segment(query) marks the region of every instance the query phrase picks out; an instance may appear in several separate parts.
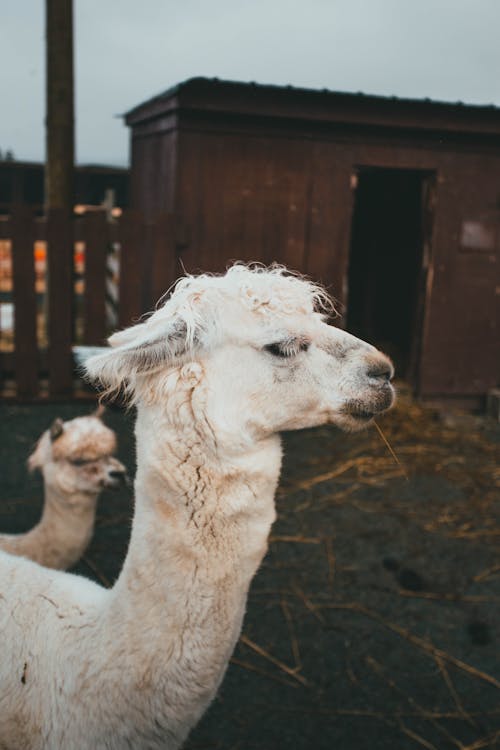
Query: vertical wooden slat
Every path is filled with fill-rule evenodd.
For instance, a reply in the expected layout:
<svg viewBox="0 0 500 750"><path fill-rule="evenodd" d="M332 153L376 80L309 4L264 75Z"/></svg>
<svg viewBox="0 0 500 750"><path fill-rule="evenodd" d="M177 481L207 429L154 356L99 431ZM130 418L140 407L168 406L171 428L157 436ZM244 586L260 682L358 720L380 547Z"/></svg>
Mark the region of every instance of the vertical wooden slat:
<svg viewBox="0 0 500 750"><path fill-rule="evenodd" d="M119 307L119 326L124 327L130 325L133 321L137 320L144 311L142 302L144 271L141 252L141 244L143 240L143 218L141 213L133 209L129 209L122 215L118 234L121 247L120 254L120 284Z"/></svg>
<svg viewBox="0 0 500 750"><path fill-rule="evenodd" d="M140 308L142 312L148 311L151 306L151 290L153 282L153 276L154 240L154 226L149 218L146 222L146 215L142 211L142 217L143 221L140 226L140 256L142 279L140 304Z"/></svg>
<svg viewBox="0 0 500 750"><path fill-rule="evenodd" d="M17 387L17 396L22 397L29 397L35 395L38 390L37 312L36 301L34 258L34 219L32 211L26 206L18 206L13 210L11 222L13 285L13 298L15 313L14 337L15 355L15 372Z"/></svg>
<svg viewBox="0 0 500 750"><path fill-rule="evenodd" d="M47 220L48 286L48 342L49 391L52 396L70 395L72 390L73 365L71 348L73 335L73 260L74 248L72 220L64 209L53 209L48 214Z"/></svg>
<svg viewBox="0 0 500 750"><path fill-rule="evenodd" d="M84 223L85 253L85 270L84 323L84 343L90 345L101 345L106 335L105 299L106 291L106 262L108 242L107 233L107 224L104 212L93 212L85 216Z"/></svg>
<svg viewBox="0 0 500 750"><path fill-rule="evenodd" d="M174 217L171 213L163 212L157 216L153 226L152 239L153 246L152 263L150 273L150 291L149 298L146 302L146 307L151 310L157 302L173 283L180 274L177 269L177 259Z"/></svg>
<svg viewBox="0 0 500 750"><path fill-rule="evenodd" d="M10 216L0 216L0 240L6 240L11 238L11 221Z"/></svg>

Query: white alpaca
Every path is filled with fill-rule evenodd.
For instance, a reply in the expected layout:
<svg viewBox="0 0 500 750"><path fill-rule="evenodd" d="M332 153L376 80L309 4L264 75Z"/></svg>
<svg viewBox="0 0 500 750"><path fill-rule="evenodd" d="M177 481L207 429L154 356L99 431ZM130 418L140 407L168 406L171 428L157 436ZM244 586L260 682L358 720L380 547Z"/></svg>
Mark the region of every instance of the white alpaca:
<svg viewBox="0 0 500 750"><path fill-rule="evenodd" d="M49 430L43 433L34 451L28 460L30 470L40 469L44 479L44 504L42 516L38 524L28 532L16 535L0 534L0 549L29 558L43 565L53 568L65 569L77 562L89 544L94 526L97 499L102 489L118 487L127 475L122 463L111 455L116 449L116 438L114 432L104 425L97 415L74 418L66 422L56 418Z"/></svg>
<svg viewBox="0 0 500 750"><path fill-rule="evenodd" d="M112 389L125 388L138 410L136 429L138 467L135 484L136 506L129 551L122 571L111 591L76 576L47 570L25 560L0 553L0 631L3 637L0 664L0 745L4 750L73 748L80 750L177 749L215 695L240 632L249 585L266 551L268 534L275 516L274 495L281 465L280 431L330 423L356 430L393 403L391 362L369 345L326 323L317 309L326 298L320 289L279 269L250 269L237 265L220 277L199 276L181 280L169 300L145 322L110 337L111 350L88 361L89 374Z"/></svg>

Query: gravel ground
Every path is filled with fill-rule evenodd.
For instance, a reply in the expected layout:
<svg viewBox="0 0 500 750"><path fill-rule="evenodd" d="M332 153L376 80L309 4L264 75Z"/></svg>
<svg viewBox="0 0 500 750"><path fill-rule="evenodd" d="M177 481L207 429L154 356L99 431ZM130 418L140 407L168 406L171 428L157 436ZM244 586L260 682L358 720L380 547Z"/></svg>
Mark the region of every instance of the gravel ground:
<svg viewBox="0 0 500 750"><path fill-rule="evenodd" d="M396 454L398 463L375 428L348 436L331 427L285 435L285 462L277 498L278 520L273 529L269 552L251 587L243 633L218 696L186 745L188 749L249 750L295 749L400 750L423 748L430 750L500 748L500 468L500 426L488 418L442 413L419 406L403 393L398 408L379 421L383 433ZM0 495L0 530L20 532L35 524L41 508L41 480L26 473L25 461L35 440L57 415L65 419L90 411L84 404L0 405L3 467ZM130 491L102 495L93 543L75 571L108 585L116 578L126 553L132 508ZM105 419L119 434L119 456L134 472L133 415L111 409Z"/></svg>

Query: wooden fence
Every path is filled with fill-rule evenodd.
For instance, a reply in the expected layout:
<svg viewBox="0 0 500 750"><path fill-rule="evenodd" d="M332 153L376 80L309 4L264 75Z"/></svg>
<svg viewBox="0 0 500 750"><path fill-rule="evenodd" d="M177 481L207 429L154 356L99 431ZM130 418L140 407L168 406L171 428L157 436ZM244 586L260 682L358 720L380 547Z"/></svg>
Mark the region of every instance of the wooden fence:
<svg viewBox="0 0 500 750"><path fill-rule="evenodd" d="M0 217L0 397L24 400L51 398L85 397L85 391L76 369L73 354L74 344L102 345L111 331L129 324L151 308L178 274L172 215L159 215L154 222L146 222L141 214L133 210L125 210L119 219L109 219L104 211L94 211L72 218L57 210L42 218L36 217L27 206L13 206L9 216ZM8 311L8 315L2 317L2 310Z"/></svg>

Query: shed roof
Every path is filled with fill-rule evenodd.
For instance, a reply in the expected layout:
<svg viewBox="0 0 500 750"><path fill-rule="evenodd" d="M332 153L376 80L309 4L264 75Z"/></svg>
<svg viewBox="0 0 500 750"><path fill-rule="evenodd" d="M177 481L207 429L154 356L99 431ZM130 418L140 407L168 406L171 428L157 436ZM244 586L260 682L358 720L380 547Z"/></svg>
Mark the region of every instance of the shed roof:
<svg viewBox="0 0 500 750"><path fill-rule="evenodd" d="M428 131L456 132L500 136L500 108L493 105L470 105L459 102L454 103L435 101L428 99L414 99L363 94L252 83L248 83L196 77L180 83L124 113L126 124L132 126L169 114L185 111L202 114L241 115L299 120L313 122L400 127Z"/></svg>
<svg viewBox="0 0 500 750"><path fill-rule="evenodd" d="M105 174L115 173L118 174L125 174L129 172L129 168L115 165L97 164L75 164L75 170L80 173ZM46 167L44 162L13 159L9 160L0 160L0 169L5 170L6 168L20 171L29 169L42 170Z"/></svg>

